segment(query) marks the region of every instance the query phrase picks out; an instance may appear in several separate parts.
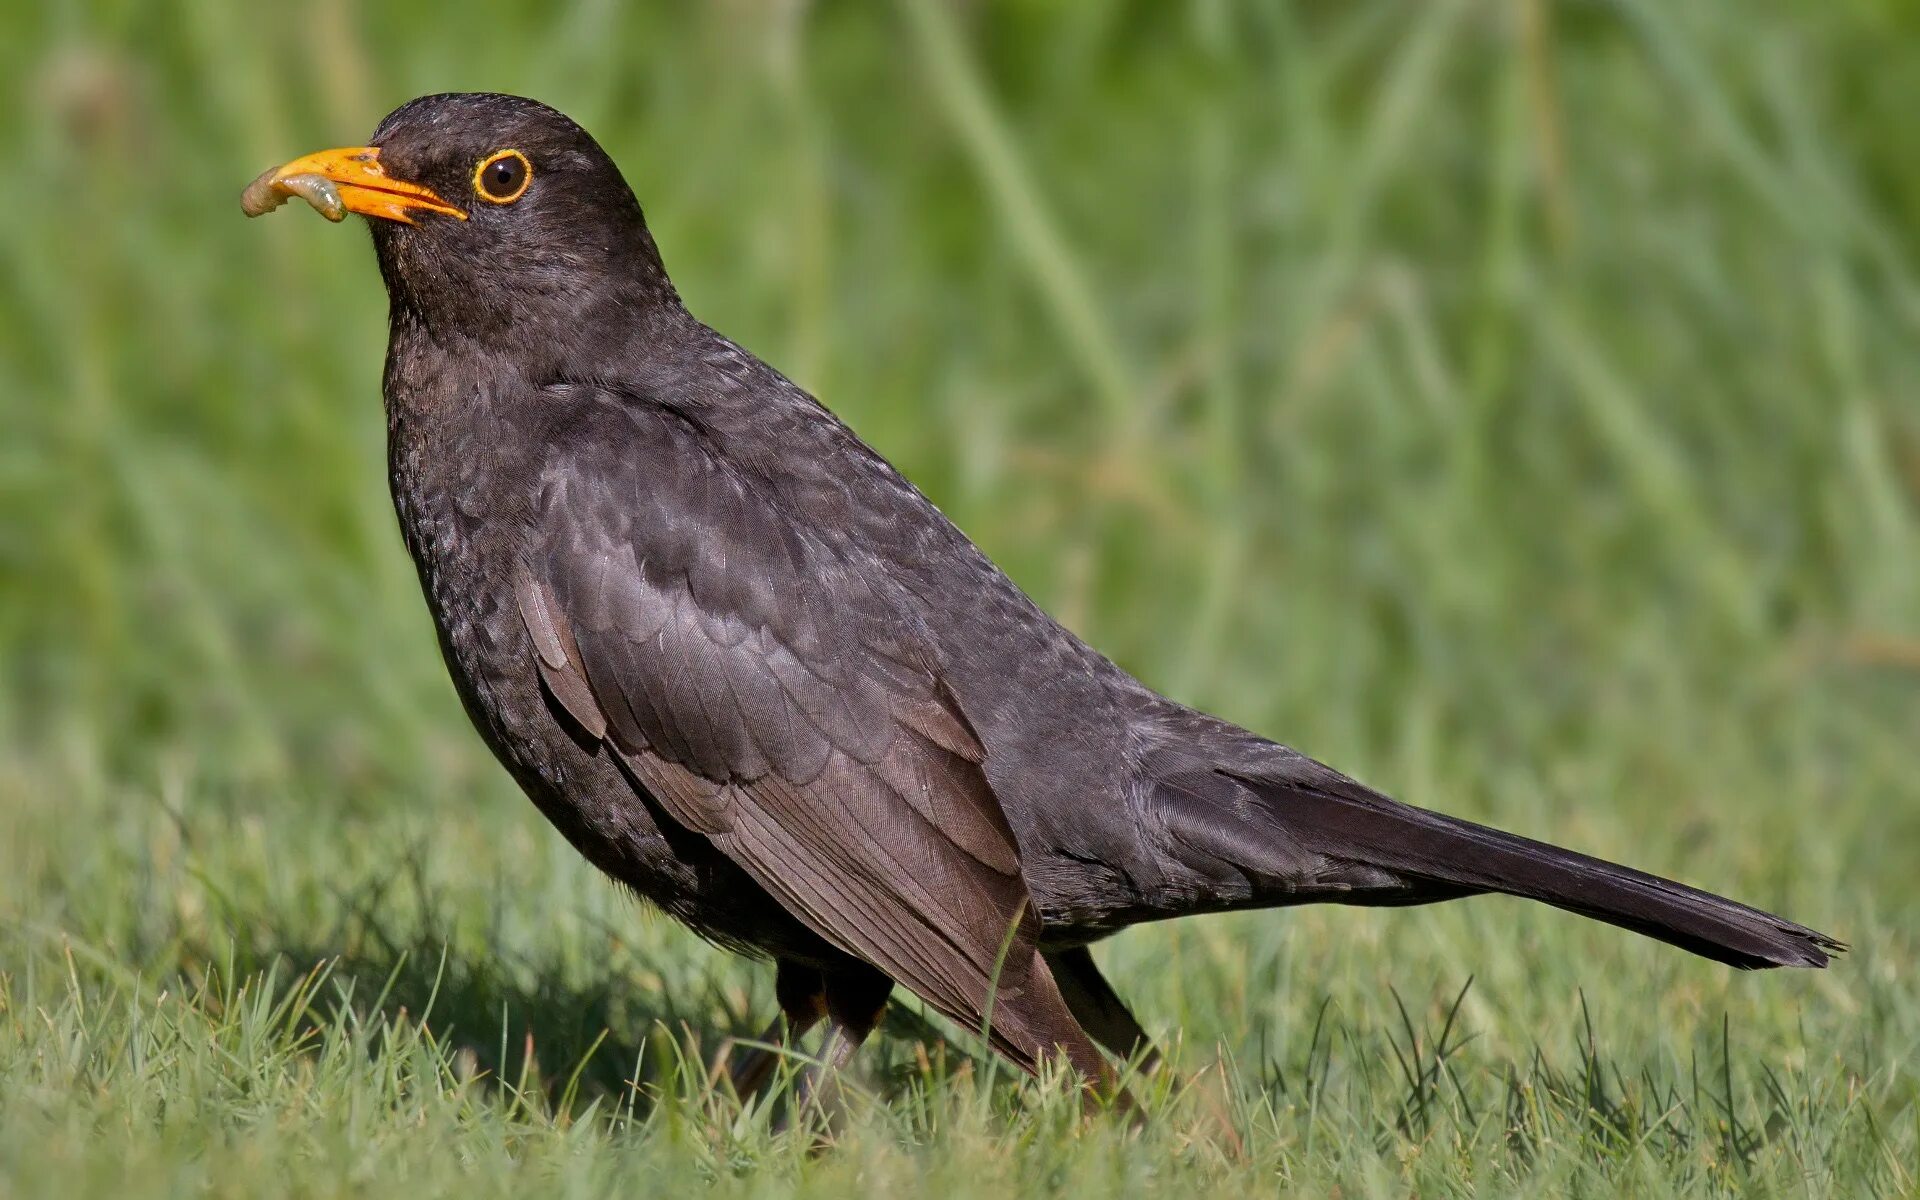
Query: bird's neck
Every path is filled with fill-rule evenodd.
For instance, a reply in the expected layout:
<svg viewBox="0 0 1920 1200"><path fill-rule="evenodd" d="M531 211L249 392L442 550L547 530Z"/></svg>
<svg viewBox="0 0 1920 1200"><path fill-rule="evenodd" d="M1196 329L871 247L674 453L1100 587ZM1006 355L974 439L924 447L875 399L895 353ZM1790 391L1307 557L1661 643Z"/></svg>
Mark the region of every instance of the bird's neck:
<svg viewBox="0 0 1920 1200"><path fill-rule="evenodd" d="M621 377L622 372L646 374L654 364L671 360L692 330L703 329L674 298L610 291L551 305L527 305L497 320L477 321L469 311L460 322L450 321L439 307L418 305L402 294L391 294L386 393L390 419L411 421L444 412L476 385L537 389L555 382Z"/></svg>
<svg viewBox="0 0 1920 1200"><path fill-rule="evenodd" d="M608 379L646 379L655 375L657 363L684 352L689 327L703 329L676 304L635 306L565 336L537 328L508 327L495 337L473 337L465 329L432 322L397 295L392 300L383 390L388 426L389 468L395 503L431 522L461 509L490 509L513 498L510 483L536 475L556 409L542 402L543 389L555 384Z"/></svg>

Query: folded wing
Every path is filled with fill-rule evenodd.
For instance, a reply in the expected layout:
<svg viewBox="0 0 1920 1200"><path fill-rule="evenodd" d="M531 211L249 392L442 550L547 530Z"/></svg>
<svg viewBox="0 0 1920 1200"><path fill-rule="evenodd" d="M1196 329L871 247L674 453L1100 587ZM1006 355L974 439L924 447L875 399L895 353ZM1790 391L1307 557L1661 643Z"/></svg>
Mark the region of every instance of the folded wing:
<svg viewBox="0 0 1920 1200"><path fill-rule="evenodd" d="M717 454L695 419L621 396L573 397L588 412L581 435L554 447L537 506L535 546L517 590L532 649L551 694L588 735L604 739L673 820L703 835L827 941L872 963L955 1021L978 1030L992 1005L995 1047L1029 1067L1069 1032L1053 1028L1059 997L1037 952L1016 843L980 766L985 751L946 687L920 618L879 567L829 543L791 512L776 487Z"/></svg>

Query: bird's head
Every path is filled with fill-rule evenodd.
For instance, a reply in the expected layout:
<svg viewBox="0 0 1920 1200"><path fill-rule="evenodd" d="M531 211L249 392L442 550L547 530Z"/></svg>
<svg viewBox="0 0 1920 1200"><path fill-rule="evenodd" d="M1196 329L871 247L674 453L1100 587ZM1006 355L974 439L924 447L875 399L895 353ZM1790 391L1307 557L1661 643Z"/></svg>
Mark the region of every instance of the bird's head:
<svg viewBox="0 0 1920 1200"><path fill-rule="evenodd" d="M615 164L585 130L558 111L532 100L499 94L458 93L421 96L383 118L368 145L310 153L263 174L242 195L247 215L259 216L297 195L335 222L352 213L367 217L391 303L437 332L456 337L491 338L513 325L522 336L546 337L674 297L638 204Z"/></svg>

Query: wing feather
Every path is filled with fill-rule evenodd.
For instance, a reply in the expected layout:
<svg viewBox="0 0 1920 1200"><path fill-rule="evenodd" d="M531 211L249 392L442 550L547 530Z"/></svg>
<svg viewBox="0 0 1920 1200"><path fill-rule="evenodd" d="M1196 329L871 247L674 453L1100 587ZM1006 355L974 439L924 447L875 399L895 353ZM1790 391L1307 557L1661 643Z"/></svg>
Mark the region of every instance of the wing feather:
<svg viewBox="0 0 1920 1200"><path fill-rule="evenodd" d="M698 427L657 414L628 397L600 396L579 435L556 444L543 487L537 541L517 593L532 652L556 701L589 733L609 739L636 780L681 824L708 837L774 897L831 942L873 963L956 1021L979 1027L1010 930L1018 929L1000 986L1025 987L1034 933L1017 846L981 766L987 753L941 676L934 644L910 599L880 568L817 534L778 501L774 483L749 476L701 443ZM996 1047L1029 1064L1044 1048L1012 1028L993 1034Z"/></svg>

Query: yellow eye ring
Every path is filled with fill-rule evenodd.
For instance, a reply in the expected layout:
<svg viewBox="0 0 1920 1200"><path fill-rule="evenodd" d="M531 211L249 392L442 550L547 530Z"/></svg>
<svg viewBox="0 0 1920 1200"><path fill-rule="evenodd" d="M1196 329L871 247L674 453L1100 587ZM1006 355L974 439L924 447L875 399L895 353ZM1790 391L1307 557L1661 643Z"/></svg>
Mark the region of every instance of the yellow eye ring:
<svg viewBox="0 0 1920 1200"><path fill-rule="evenodd" d="M474 171L472 183L475 193L489 202L503 205L510 204L520 199L530 185L533 173L531 164L523 153L513 148L495 152L479 162Z"/></svg>

